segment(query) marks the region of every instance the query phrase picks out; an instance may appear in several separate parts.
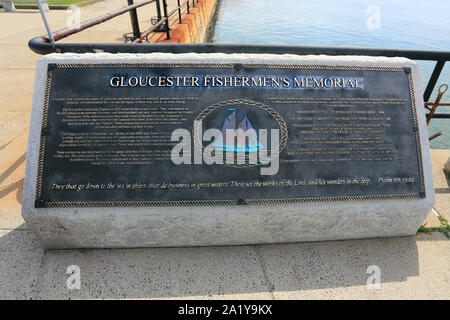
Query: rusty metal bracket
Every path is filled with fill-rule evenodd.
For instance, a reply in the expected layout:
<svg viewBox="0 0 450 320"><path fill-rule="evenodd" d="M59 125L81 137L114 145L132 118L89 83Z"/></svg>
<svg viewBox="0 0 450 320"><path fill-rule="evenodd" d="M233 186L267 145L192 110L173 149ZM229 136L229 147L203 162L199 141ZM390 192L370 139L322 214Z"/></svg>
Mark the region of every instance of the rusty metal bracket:
<svg viewBox="0 0 450 320"><path fill-rule="evenodd" d="M430 111L427 116L426 121L427 125L428 125L436 110L439 105L441 99L444 94L448 89L448 85L446 84L442 84L439 88L437 97L432 107L427 109L431 110Z"/></svg>

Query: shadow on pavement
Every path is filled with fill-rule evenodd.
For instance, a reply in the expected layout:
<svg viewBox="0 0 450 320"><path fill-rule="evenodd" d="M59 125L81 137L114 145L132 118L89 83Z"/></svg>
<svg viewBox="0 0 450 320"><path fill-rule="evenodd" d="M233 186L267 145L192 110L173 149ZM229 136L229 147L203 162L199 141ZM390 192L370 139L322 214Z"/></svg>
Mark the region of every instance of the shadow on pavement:
<svg viewBox="0 0 450 320"><path fill-rule="evenodd" d="M381 282L403 282L409 277L419 275L418 251L415 237L339 241L314 243L301 243L243 246L171 248L68 250L42 250L29 230L14 230L0 233L0 298L51 298L55 299L98 298L175 298L216 297L234 298L270 299L273 291L292 291L357 286L365 286L368 278L367 267L376 264L382 271ZM78 265L81 271L81 290L68 290L66 283L69 276L66 272L69 265Z"/></svg>

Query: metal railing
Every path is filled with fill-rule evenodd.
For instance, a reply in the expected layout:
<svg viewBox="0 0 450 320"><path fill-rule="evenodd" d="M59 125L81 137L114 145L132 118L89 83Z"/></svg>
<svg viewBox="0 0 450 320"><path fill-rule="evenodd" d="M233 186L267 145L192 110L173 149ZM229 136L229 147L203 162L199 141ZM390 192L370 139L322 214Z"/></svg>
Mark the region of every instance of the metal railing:
<svg viewBox="0 0 450 320"><path fill-rule="evenodd" d="M436 63L423 94L426 109L431 110L428 106L437 104L428 102L446 62L450 60L450 51L442 51L376 48L354 47L309 46L289 45L263 45L241 44L220 44L150 43L148 36L156 32L166 32L166 39L170 39L170 21L173 17L181 24L183 12L190 13L190 8L194 7L198 0L187 0L183 2L177 0L177 6L168 13L166 0L148 0L134 4L132 0L128 0L128 6L89 20L82 22L76 27L69 27L53 32L50 36L43 35L31 39L28 44L31 50L39 54L46 54L54 52L63 53L67 52L78 53L99 52L120 53L149 53L153 52L176 53L262 53L307 55L311 54L340 55L357 55L395 57L404 57L414 60L435 61ZM57 43L57 41L112 19L129 11L133 35L131 43ZM154 24L144 32L140 32L136 9L155 2L158 17ZM443 118L450 119L450 113L434 113L433 118ZM450 104L439 103L435 106L446 106ZM54 38L54 44L49 38Z"/></svg>
<svg viewBox="0 0 450 320"><path fill-rule="evenodd" d="M178 23L182 23L182 16L183 12L189 13L191 7L195 7L195 5L200 0L187 0L181 3L180 0L177 0L178 6L168 14L167 9L167 0L148 0L137 3L133 3L133 0L127 0L128 6L124 7L102 15L82 22L77 25L64 28L60 30L53 32L52 35L46 35L39 37L44 42L51 43L52 37L55 42L62 39L85 30L112 19L129 11L133 36L132 43L141 43L144 39L148 39L149 35L154 32L161 32L161 26L166 34L166 39L170 39L170 18L171 18L178 14ZM141 33L136 9L153 3L155 4L158 22L144 32ZM38 52L36 53L42 54L49 53L47 52ZM163 16L161 13L161 6L163 10ZM31 49L36 52L33 48L30 44ZM57 49L52 51L57 53Z"/></svg>
<svg viewBox="0 0 450 320"><path fill-rule="evenodd" d="M181 24L182 22L182 16L183 12L190 13L190 8L195 7L195 5L200 0L187 0L183 2L177 0L177 6L172 11L168 12L167 0L156 0L155 3L156 4L157 18L156 23L151 27L142 33L139 30L139 24L137 18L136 10L134 9L130 12L130 16L132 24L133 32L133 38L131 42L136 43L141 43L145 39L148 43L148 37L151 33L164 31L166 34L166 40L171 39L170 32L170 19L178 14L178 23ZM134 0L128 0L128 4L132 4ZM163 16L161 10L161 5L160 1L162 1L162 6Z"/></svg>

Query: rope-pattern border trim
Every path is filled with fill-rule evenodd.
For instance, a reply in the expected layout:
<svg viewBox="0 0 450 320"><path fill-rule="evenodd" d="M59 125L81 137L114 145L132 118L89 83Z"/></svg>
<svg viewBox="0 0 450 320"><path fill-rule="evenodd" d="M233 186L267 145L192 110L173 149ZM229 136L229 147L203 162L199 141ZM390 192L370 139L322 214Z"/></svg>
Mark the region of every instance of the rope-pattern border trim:
<svg viewBox="0 0 450 320"><path fill-rule="evenodd" d="M42 129L47 128L48 110L50 91L52 76L52 72L48 70L47 75L44 100L43 107L43 111L41 129L41 133L39 150L38 169L37 177L36 190L35 200L39 200L41 196L42 188L42 180L44 160L45 147L46 143L46 137L44 133L43 135Z"/></svg>
<svg viewBox="0 0 450 320"><path fill-rule="evenodd" d="M411 104L413 117L414 127L418 129L415 133L416 143L416 149L417 153L420 179L420 190L421 192L425 192L424 176L423 167L422 150L419 131L418 128L419 124L418 123L418 116L416 106L415 91L413 85L413 81L412 74L408 72L408 81L410 90L411 98Z"/></svg>
<svg viewBox="0 0 450 320"><path fill-rule="evenodd" d="M121 67L163 67L186 68L211 68L220 69L218 68L230 69L234 67L233 64L219 63L97 63L63 63L56 63L57 68L89 68L94 67L98 68Z"/></svg>
<svg viewBox="0 0 450 320"><path fill-rule="evenodd" d="M98 67L102 68L115 67L165 67L186 68L190 67L197 68L224 68L229 69L234 68L234 65L241 63L56 63L57 68L83 68ZM358 70L381 71L394 71L399 72L404 71L404 67L372 66L357 66L335 65L300 64L242 64L243 67L248 68L263 68L276 69L280 68L293 69L321 69Z"/></svg>
<svg viewBox="0 0 450 320"><path fill-rule="evenodd" d="M295 198L269 199L249 199L245 200L245 204L277 204L298 203L319 202L334 201L351 201L374 200L399 199L403 199L420 198L417 194L399 194L397 195L379 195L357 196L348 196L326 197L317 197Z"/></svg>
<svg viewBox="0 0 450 320"><path fill-rule="evenodd" d="M182 201L119 201L115 202L111 201L74 202L47 202L44 207L53 208L89 207L150 207L173 206L214 206L237 205L237 201L231 200L184 200ZM421 198L416 194L400 194L398 195L380 195L358 196L319 197L295 198L269 199L250 199L244 200L243 204L248 205L257 204L261 205L276 204L303 203L325 202L348 201L376 200L397 199L416 199Z"/></svg>
<svg viewBox="0 0 450 320"><path fill-rule="evenodd" d="M331 69L346 70L358 70L379 71L388 71L403 72L405 68L401 67L397 67L375 66L357 66L335 65L328 65L306 64L243 64L243 67L248 68L267 68L272 69L276 68L297 69L322 69L327 70Z"/></svg>
<svg viewBox="0 0 450 320"><path fill-rule="evenodd" d="M81 201L69 202L49 202L45 203L45 207L52 208L59 208L82 207L149 207L172 206L200 206L207 205L205 206L235 205L238 203L233 200L180 200L178 201L91 201L85 202Z"/></svg>

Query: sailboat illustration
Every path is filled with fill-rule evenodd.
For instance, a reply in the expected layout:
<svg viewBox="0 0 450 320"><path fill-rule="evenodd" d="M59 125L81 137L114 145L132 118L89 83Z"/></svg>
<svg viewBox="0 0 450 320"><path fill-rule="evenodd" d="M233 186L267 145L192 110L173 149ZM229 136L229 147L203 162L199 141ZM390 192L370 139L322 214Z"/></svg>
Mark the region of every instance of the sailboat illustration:
<svg viewBox="0 0 450 320"><path fill-rule="evenodd" d="M217 141L214 147L215 150L239 152L247 152L252 153L257 152L265 147L258 141L257 130L250 121L247 114L242 110L238 108L228 108L225 112L224 117L218 127L218 128L222 133L222 141ZM236 141L232 141L230 145L227 145L227 130L235 130L237 129L242 129L245 135L238 135Z"/></svg>

